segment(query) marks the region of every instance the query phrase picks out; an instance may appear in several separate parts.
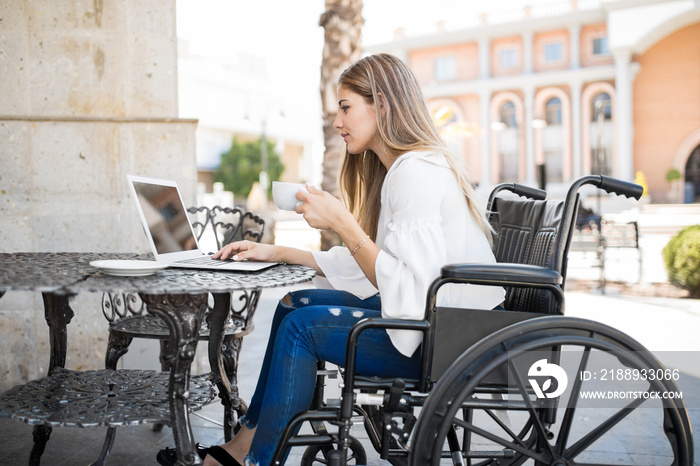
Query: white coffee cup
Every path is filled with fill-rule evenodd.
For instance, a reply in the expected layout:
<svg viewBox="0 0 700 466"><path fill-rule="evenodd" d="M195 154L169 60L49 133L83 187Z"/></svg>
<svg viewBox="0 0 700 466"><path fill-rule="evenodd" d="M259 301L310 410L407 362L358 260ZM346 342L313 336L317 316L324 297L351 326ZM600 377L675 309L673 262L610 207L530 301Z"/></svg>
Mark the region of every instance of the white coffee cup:
<svg viewBox="0 0 700 466"><path fill-rule="evenodd" d="M292 211L295 210L296 206L303 204L303 202L296 199L296 193L300 191L308 192L305 184L299 183L290 183L288 182L272 181L272 192L275 205L281 210L288 210Z"/></svg>

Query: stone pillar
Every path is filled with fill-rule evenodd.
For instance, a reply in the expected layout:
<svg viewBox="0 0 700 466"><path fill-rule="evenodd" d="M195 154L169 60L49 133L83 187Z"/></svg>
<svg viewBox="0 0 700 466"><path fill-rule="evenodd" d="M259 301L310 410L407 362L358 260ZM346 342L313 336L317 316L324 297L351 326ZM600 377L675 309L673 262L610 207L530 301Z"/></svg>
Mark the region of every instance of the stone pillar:
<svg viewBox="0 0 700 466"><path fill-rule="evenodd" d="M582 83L576 80L570 83L571 95L571 117L572 125L572 176L574 180L580 178L582 171L582 163L581 159L582 149L582 120L581 99Z"/></svg>
<svg viewBox="0 0 700 466"><path fill-rule="evenodd" d="M580 68L580 35L581 27L579 24L575 24L568 27L570 38L570 68L575 69Z"/></svg>
<svg viewBox="0 0 700 466"><path fill-rule="evenodd" d="M481 37L478 39L479 61L479 78L483 80L489 79L490 75L490 39L487 37Z"/></svg>
<svg viewBox="0 0 700 466"><path fill-rule="evenodd" d="M177 44L175 25L175 0L128 0L121 2L82 2L74 1L44 3L40 9L26 7L24 2L6 2L0 50L10 51L0 65L0 160L3 170L0 188L5 198L0 203L0 251L147 251L147 244L127 189L126 173L136 173L175 179L180 183L186 203L194 203L196 194L195 121L178 119Z"/></svg>
<svg viewBox="0 0 700 466"><path fill-rule="evenodd" d="M480 123L483 130L481 133L481 175L480 192L488 194L493 186L491 172L491 155L490 140L491 136L490 117L490 109L491 91L488 89L483 89L479 92L480 110Z"/></svg>
<svg viewBox="0 0 700 466"><path fill-rule="evenodd" d="M525 184L532 186L537 186L535 171L534 148L534 131L532 123L534 116L534 88L530 87L524 87L524 116L526 159L526 163L525 167L526 173Z"/></svg>
<svg viewBox="0 0 700 466"><path fill-rule="evenodd" d="M56 2L4 1L2 5L0 84L0 252L33 251L67 251L146 252L150 251L126 182L126 173L149 175L178 180L186 203L194 205L196 192L195 121L178 119L177 42L175 23L175 0L69 1ZM35 294L9 291L0 301L0 333L9 337L0 341L0 379L0 391L46 374L48 332L41 301ZM85 292L71 301L76 317L69 327L67 369L104 367L107 323L100 310L100 297Z"/></svg>
<svg viewBox="0 0 700 466"><path fill-rule="evenodd" d="M524 31L522 35L523 41L523 55L524 65L523 74L531 74L533 71L533 31Z"/></svg>
<svg viewBox="0 0 700 466"><path fill-rule="evenodd" d="M617 165L613 175L627 181L634 181L633 158L633 135L632 86L633 74L630 68L631 62L631 50L619 50L614 52L615 70L615 85L617 93L617 105L613 110L616 114Z"/></svg>

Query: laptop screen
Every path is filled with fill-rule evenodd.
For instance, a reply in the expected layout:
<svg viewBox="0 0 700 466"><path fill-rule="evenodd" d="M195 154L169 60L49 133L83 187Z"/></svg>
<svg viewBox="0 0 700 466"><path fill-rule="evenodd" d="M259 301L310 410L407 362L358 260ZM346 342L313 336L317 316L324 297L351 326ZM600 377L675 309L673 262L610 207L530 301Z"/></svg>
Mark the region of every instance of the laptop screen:
<svg viewBox="0 0 700 466"><path fill-rule="evenodd" d="M157 252L161 254L184 251L197 250L197 243L191 229L187 213L182 203L176 187L159 185L134 181L133 185L140 205Z"/></svg>

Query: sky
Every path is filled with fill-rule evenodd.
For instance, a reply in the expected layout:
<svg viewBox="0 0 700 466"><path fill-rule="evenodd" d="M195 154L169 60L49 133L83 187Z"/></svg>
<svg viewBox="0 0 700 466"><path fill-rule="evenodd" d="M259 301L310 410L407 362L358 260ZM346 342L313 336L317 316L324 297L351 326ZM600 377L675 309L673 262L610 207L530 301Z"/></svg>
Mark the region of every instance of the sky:
<svg viewBox="0 0 700 466"><path fill-rule="evenodd" d="M279 56L284 59L285 50L291 47L304 46L310 52L323 42L323 30L317 23L325 8L325 0L258 0L254 2L239 0L176 0L178 11L178 34L206 47L213 53L225 53L233 48L242 47L251 52ZM375 44L391 40L394 30L402 26L408 35L413 35L434 31L436 22L444 21L447 28L452 29L473 21L483 12L492 13L522 8L526 4L533 6L544 4L563 3L568 0L501 0L490 2L455 0L365 0L363 6L364 27L363 40L365 44Z"/></svg>
<svg viewBox="0 0 700 466"><path fill-rule="evenodd" d="M325 0L255 0L176 0L178 36L187 39L192 52L225 59L238 50L269 58L270 73L280 85L288 86L291 93L296 85L309 86L317 81L323 46L323 29L317 24L325 8ZM489 2L479 2L467 0L365 0L363 4L363 44L370 45L391 41L395 29L403 27L406 35L419 35L434 31L437 21L444 21L446 29L455 29L464 24L475 21L482 12L499 12L522 8L526 4L532 5L562 3L568 0L501 0Z"/></svg>
<svg viewBox="0 0 700 466"><path fill-rule="evenodd" d="M306 106L310 109L320 109L319 80L324 38L323 29L318 23L325 8L325 0L176 0L178 37L187 41L191 53L234 62L237 54L243 52L266 58L268 65L267 71L272 92L279 98L293 101L295 106ZM391 41L397 28L402 27L407 35L420 35L434 31L437 21L444 21L446 29L456 29L464 24L476 21L480 13L519 9L525 4L534 5L557 2L561 3L568 0L501 0L489 2L479 2L467 0L363 0L363 45L371 45Z"/></svg>

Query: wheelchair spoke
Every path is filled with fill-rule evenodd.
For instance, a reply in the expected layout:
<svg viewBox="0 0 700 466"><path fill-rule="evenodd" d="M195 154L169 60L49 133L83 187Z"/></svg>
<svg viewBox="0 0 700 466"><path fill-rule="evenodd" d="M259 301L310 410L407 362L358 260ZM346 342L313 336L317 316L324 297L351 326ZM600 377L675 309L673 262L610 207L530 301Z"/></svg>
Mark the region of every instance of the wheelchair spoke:
<svg viewBox="0 0 700 466"><path fill-rule="evenodd" d="M551 444L547 440L548 436L545 428L538 414L538 413L531 400L522 375L515 365L509 358L508 363L509 370L514 377L526 406L538 435L543 439L542 443L545 445L552 458L555 455Z"/></svg>
<svg viewBox="0 0 700 466"><path fill-rule="evenodd" d="M537 453L526 445L518 441L517 444L507 440L495 434L493 434L477 426L472 423L456 418L451 422L479 436L505 447L513 450L537 461L545 461L547 457Z"/></svg>
<svg viewBox="0 0 700 466"><path fill-rule="evenodd" d="M562 424L556 444L557 451L561 451L568 442L570 432L574 417L582 383L581 377L576 377L569 400L567 404L567 408L563 417ZM590 354L590 347L585 347L579 365L577 374L582 374L584 370L588 367L588 362Z"/></svg>
<svg viewBox="0 0 700 466"><path fill-rule="evenodd" d="M565 450L565 456L571 458L575 458L589 447L611 429L622 421L626 417L632 413L634 409L640 406L645 400L640 398L630 403L626 406L618 411L606 421L600 424L577 442L569 448Z"/></svg>
<svg viewBox="0 0 700 466"><path fill-rule="evenodd" d="M502 421L489 409L483 410L490 416L492 420L498 424L512 439L523 447L527 448L527 446L520 437L516 434Z"/></svg>

